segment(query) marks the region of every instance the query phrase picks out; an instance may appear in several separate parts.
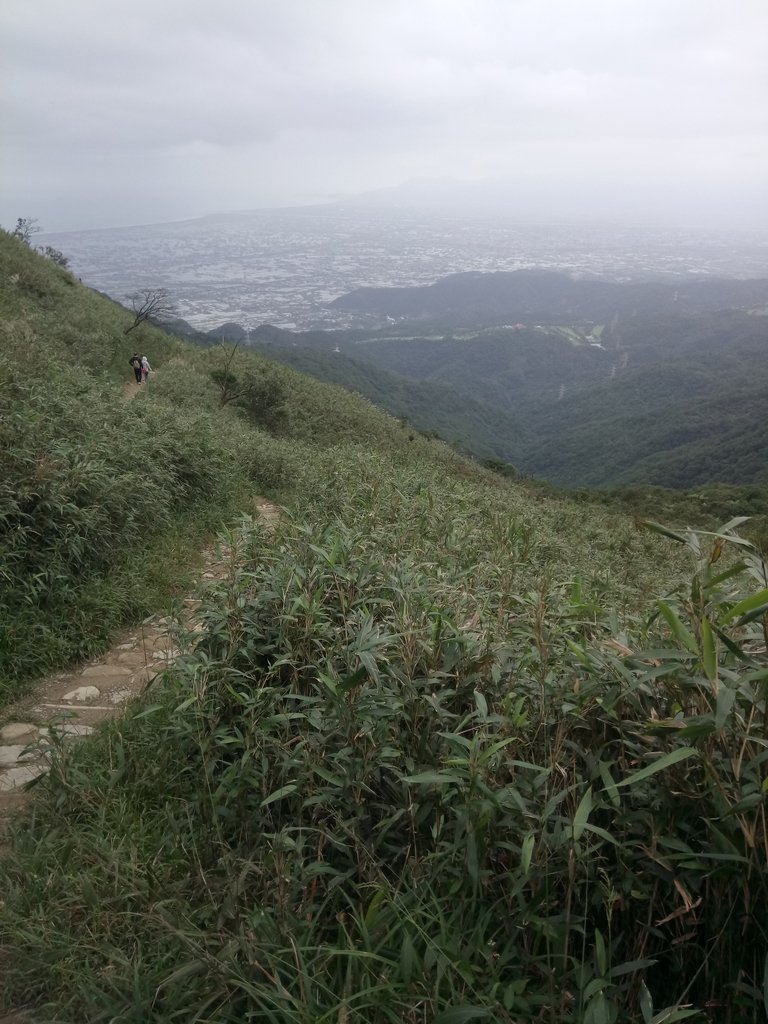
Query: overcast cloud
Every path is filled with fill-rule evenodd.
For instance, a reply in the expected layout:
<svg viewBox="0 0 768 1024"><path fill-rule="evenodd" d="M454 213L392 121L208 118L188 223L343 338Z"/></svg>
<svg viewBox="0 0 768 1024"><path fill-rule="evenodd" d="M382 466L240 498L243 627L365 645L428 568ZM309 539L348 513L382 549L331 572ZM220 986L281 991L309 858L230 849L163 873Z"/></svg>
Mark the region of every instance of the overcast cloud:
<svg viewBox="0 0 768 1024"><path fill-rule="evenodd" d="M424 178L484 183L480 194L524 217L554 216L648 218L735 227L768 226L768 2L761 0L214 0L4 0L0 8L3 159L0 222L9 227L18 215L33 215L50 231L178 219L224 210L322 201ZM436 184L413 189L439 198L470 194L468 187Z"/></svg>

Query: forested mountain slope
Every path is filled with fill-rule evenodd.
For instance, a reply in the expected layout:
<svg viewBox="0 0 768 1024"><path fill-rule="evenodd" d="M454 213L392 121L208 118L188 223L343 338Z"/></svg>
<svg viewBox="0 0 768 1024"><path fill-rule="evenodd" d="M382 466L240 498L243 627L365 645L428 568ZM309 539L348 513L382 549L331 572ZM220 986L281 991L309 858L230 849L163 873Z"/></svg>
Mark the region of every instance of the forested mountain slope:
<svg viewBox="0 0 768 1024"><path fill-rule="evenodd" d="M590 388L568 388L560 401L530 409L531 442L526 450L517 452L520 464L529 471L564 485L623 483L647 483L686 488L717 482L739 484L768 482L768 319L734 312L670 321L655 319L620 322L609 334L626 358L622 372Z"/></svg>
<svg viewBox="0 0 768 1024"><path fill-rule="evenodd" d="M336 308L393 317L427 317L465 324L499 323L499 316L520 319L535 317L606 322L614 317L648 313L673 314L765 306L768 301L768 280L688 279L671 282L617 282L576 278L557 271L527 269L492 273L470 272L450 275L430 285L405 288L361 288L338 298L330 304Z"/></svg>
<svg viewBox="0 0 768 1024"><path fill-rule="evenodd" d="M417 412L412 421L421 429L431 429L483 458L490 452L509 461L527 473L566 486L603 486L635 482L685 488L714 483L768 483L768 419L764 410L768 391L768 317L734 309L709 313L664 315L659 313L612 319L611 323L477 328L421 336L407 325L388 332L292 333L264 327L253 334L260 348L266 341L273 356L323 378L353 387L398 416L409 403Z"/></svg>

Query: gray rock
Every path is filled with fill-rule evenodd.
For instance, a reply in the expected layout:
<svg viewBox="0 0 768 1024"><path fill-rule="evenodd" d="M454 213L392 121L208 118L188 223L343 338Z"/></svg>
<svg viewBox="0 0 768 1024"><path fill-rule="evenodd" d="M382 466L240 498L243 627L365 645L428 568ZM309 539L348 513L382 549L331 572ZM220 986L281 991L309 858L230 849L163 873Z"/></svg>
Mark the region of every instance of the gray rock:
<svg viewBox="0 0 768 1024"><path fill-rule="evenodd" d="M33 724L21 722L14 722L6 725L0 731L0 744L18 743L22 743L26 744L34 741L40 733L39 728Z"/></svg>
<svg viewBox="0 0 768 1024"><path fill-rule="evenodd" d="M0 767L8 767L17 765L21 761L29 759L33 759L37 756L37 752L32 750L25 754L24 751L28 749L26 744L0 745Z"/></svg>
<svg viewBox="0 0 768 1024"><path fill-rule="evenodd" d="M0 792L7 792L15 789L29 782L43 774L48 770L46 764L34 763L10 768L0 774Z"/></svg>
<svg viewBox="0 0 768 1024"><path fill-rule="evenodd" d="M82 738L91 735L96 730L91 726L72 723L66 723L56 728L58 733L65 738Z"/></svg>
<svg viewBox="0 0 768 1024"><path fill-rule="evenodd" d="M131 699L134 695L133 689L125 688L117 689L109 695L109 699L112 704L121 704Z"/></svg>
<svg viewBox="0 0 768 1024"><path fill-rule="evenodd" d="M94 686L91 685L79 687L65 694L62 699L66 701L77 701L82 702L98 698L100 695L100 690Z"/></svg>
<svg viewBox="0 0 768 1024"><path fill-rule="evenodd" d="M81 678L105 678L122 676L130 674L130 670L124 666L116 664L105 664L88 667L81 674Z"/></svg>

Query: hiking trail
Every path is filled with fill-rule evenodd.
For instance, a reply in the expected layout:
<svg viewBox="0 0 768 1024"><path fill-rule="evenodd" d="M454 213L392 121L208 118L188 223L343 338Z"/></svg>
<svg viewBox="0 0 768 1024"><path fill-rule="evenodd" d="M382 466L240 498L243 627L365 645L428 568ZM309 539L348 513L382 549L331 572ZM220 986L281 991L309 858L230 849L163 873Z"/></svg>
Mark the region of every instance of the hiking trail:
<svg viewBox="0 0 768 1024"><path fill-rule="evenodd" d="M129 702L144 692L158 674L173 663L179 653L172 638L179 628L194 629L200 598L191 592L182 601L183 611L179 620L155 615L123 633L114 646L99 657L84 664L54 673L38 681L23 698L0 711L0 812L0 842L7 827L11 813L29 801L33 794L26 785L45 774L58 744L79 740L91 734L100 722L120 714ZM210 548L205 551L205 564L197 585L225 577L229 561L226 551ZM281 514L277 506L263 498L254 498L258 517L268 526L273 526Z"/></svg>

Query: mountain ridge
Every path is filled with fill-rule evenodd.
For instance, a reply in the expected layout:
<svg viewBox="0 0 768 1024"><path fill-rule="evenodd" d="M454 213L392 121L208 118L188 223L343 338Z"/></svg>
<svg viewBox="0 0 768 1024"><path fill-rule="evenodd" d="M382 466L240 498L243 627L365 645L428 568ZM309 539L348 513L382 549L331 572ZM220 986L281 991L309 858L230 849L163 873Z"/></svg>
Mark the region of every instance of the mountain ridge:
<svg viewBox="0 0 768 1024"><path fill-rule="evenodd" d="M392 317L430 317L453 318L460 323L486 323L502 315L517 318L533 316L581 318L603 322L615 316L629 316L640 310L657 312L704 312L725 309L768 305L768 279L741 279L714 278L665 282L625 282L580 278L559 271L539 269L521 269L488 273L471 271L449 275L429 285L406 288L360 288L335 299L329 305L333 308Z"/></svg>

